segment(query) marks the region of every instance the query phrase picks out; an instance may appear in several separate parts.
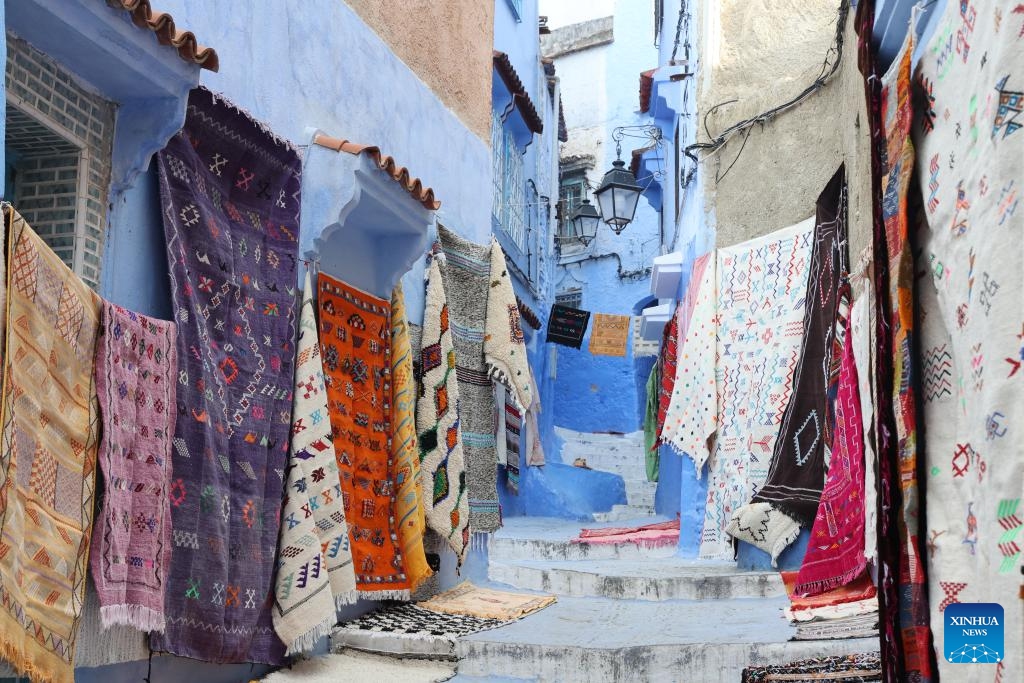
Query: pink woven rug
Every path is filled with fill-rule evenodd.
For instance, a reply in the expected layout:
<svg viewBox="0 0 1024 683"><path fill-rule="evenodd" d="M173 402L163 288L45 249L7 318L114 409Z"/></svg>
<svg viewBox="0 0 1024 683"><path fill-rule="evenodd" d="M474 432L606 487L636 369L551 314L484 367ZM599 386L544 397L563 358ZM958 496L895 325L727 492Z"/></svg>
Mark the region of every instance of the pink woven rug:
<svg viewBox="0 0 1024 683"><path fill-rule="evenodd" d="M634 527L612 527L593 529L582 529L579 536L571 540L572 543L580 543L602 545L633 543L645 547L656 547L670 545L678 543L680 530L679 519Z"/></svg>

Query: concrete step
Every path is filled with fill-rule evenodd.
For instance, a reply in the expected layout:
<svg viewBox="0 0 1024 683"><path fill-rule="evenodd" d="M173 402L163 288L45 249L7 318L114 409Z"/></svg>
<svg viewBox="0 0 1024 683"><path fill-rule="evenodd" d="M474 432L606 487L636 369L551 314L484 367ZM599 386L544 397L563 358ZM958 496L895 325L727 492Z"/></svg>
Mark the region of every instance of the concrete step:
<svg viewBox="0 0 1024 683"><path fill-rule="evenodd" d="M631 505L647 507L654 505L657 486L656 482L649 482L646 479L642 480L625 480L625 484L627 504Z"/></svg>
<svg viewBox="0 0 1024 683"><path fill-rule="evenodd" d="M749 572L737 570L735 563L700 561L672 557L652 559L571 561L522 560L511 562L490 561L488 579L520 589L573 597L599 597L619 599L652 601L675 600L718 600L785 596L784 586L777 572Z"/></svg>
<svg viewBox="0 0 1024 683"><path fill-rule="evenodd" d="M582 528L597 528L609 526L630 526L667 521L664 517L650 517L611 523L584 523L561 519L534 517L506 518L504 527L490 536L488 548L488 555L491 562L508 562L522 560L591 560L628 559L648 557L672 557L677 551L677 544L651 548L640 547L633 543L600 545L571 543L570 539L577 537Z"/></svg>
<svg viewBox="0 0 1024 683"><path fill-rule="evenodd" d="M626 505L614 505L610 511L593 513L593 517L596 522L618 522L624 520L633 520L646 517L654 516L656 513L653 505L648 506Z"/></svg>
<svg viewBox="0 0 1024 683"><path fill-rule="evenodd" d="M648 602L610 599L561 597L553 606L506 626L460 638L457 647L460 676L532 677L553 681L685 681L689 683L716 683L739 680L743 668L750 665L780 664L802 658L872 651L878 651L878 638L825 641L788 641L795 631L780 614L787 601L786 597L708 602L692 601Z"/></svg>

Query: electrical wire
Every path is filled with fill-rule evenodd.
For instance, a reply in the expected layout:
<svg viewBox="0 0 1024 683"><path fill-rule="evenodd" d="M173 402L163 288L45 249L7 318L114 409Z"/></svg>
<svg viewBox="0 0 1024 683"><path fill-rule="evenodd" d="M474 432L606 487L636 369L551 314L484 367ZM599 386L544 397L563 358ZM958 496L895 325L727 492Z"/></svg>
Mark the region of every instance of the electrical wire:
<svg viewBox="0 0 1024 683"><path fill-rule="evenodd" d="M837 18L834 42L826 52L819 74L806 88L793 98L773 108L733 124L716 136L711 136L707 128L707 117L717 109L737 100L731 100L714 105L704 116L705 131L710 139L706 142L696 142L684 148L683 153L696 164L720 150L735 135L746 131L749 138L749 129L756 124L764 124L776 116L798 105L825 86L837 72L842 59L844 44L844 31L849 9L849 0L841 0ZM731 169L738 159L738 154L726 172ZM698 151L704 152L703 158L696 156Z"/></svg>

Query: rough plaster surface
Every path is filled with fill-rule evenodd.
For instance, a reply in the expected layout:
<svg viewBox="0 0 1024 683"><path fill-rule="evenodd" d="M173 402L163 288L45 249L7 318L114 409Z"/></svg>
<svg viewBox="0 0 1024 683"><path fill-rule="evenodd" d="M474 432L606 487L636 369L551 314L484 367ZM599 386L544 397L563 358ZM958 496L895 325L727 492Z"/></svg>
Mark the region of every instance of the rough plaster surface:
<svg viewBox="0 0 1024 683"><path fill-rule="evenodd" d="M844 52L841 67L827 86L793 109L781 114L764 126L753 126L741 154L744 135L738 135L715 155L702 162L707 220L717 228L716 246L729 246L790 225L814 214L816 198L841 162L845 161L849 186L850 250L852 265L871 241L870 137L862 81L856 62L856 39L851 11L846 23ZM700 117L720 101L739 100L717 110L706 122L712 134L791 98L817 77L825 54L833 42L839 2L820 0L722 0L717 65L713 44L705 62L698 107ZM739 159L721 180L716 180L740 154ZM701 128L698 139L708 139Z"/></svg>
<svg viewBox="0 0 1024 683"><path fill-rule="evenodd" d="M419 0L399 6L382 0L346 0L348 5L390 46L395 53L473 132L486 141L490 140L490 90L495 4L476 0L449 0L442 2Z"/></svg>

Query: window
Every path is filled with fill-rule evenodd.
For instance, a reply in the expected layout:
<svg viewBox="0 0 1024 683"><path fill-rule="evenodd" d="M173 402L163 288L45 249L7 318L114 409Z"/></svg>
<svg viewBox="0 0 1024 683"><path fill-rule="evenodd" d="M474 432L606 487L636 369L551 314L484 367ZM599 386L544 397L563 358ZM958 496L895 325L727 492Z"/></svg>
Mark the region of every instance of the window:
<svg viewBox="0 0 1024 683"><path fill-rule="evenodd" d="M583 172L563 176L560 183L561 219L558 230L558 237L565 239L570 239L576 237L571 222L572 217L586 196L586 180Z"/></svg>
<svg viewBox="0 0 1024 683"><path fill-rule="evenodd" d="M522 22L522 0L507 0L508 5L513 15L517 22Z"/></svg>
<svg viewBox="0 0 1024 683"><path fill-rule="evenodd" d="M501 119L497 112L492 112L492 146L493 188L492 215L495 221L522 253L527 253L526 236L526 213L528 209L526 199L523 155L519 152L512 134L504 130Z"/></svg>
<svg viewBox="0 0 1024 683"><path fill-rule="evenodd" d="M582 305L582 290L578 288L575 289L567 290L556 295L555 299L555 303L561 305L579 309Z"/></svg>
<svg viewBox="0 0 1024 683"><path fill-rule="evenodd" d="M9 166L5 196L54 252L92 288L98 287L106 221L106 204L110 181L114 119L114 104L80 86L70 73L24 41L7 34L8 56L6 67L6 154Z"/></svg>

